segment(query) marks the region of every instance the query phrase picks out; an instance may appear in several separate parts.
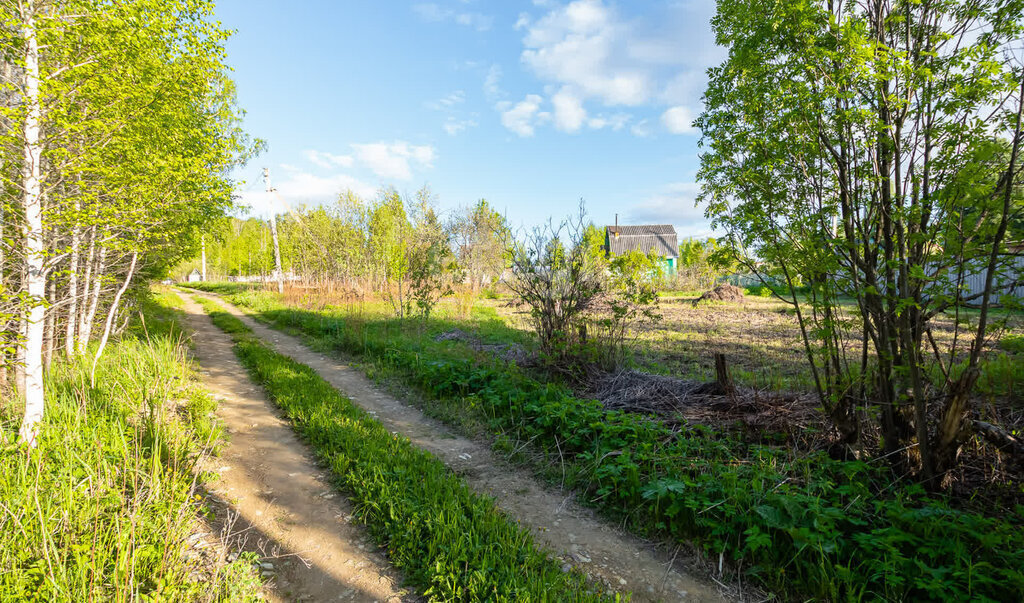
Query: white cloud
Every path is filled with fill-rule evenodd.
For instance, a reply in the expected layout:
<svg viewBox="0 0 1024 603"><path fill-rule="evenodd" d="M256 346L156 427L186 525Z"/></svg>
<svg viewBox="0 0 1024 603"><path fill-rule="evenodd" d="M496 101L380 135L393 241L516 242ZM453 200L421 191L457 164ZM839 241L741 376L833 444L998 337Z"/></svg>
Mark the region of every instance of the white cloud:
<svg viewBox="0 0 1024 603"><path fill-rule="evenodd" d="M661 118L662 122L668 131L674 134L694 134L696 130L693 125L694 117L690 110L684 106L675 106L667 110L663 113Z"/></svg>
<svg viewBox="0 0 1024 603"><path fill-rule="evenodd" d="M618 113L607 116L599 115L588 119L587 124L590 129L601 129L608 127L614 131L618 131L624 128L627 123L632 119L632 115L625 113Z"/></svg>
<svg viewBox="0 0 1024 603"><path fill-rule="evenodd" d="M577 132L582 126L587 116L587 111L583 108L582 101L568 87L564 87L550 99L554 109L554 124L557 129L567 132Z"/></svg>
<svg viewBox="0 0 1024 603"><path fill-rule="evenodd" d="M523 41L525 48L521 56L523 62L542 78L552 81L572 85L587 97L594 97L609 105L640 105L649 98L651 84L648 74L637 66L619 60L624 41L628 39L628 28L618 22L616 15L599 0L579 0L553 10L529 28Z"/></svg>
<svg viewBox="0 0 1024 603"><path fill-rule="evenodd" d="M353 157L349 155L339 155L327 152L312 150L306 150L302 153L310 162L322 168L329 169L336 167L351 168L354 163Z"/></svg>
<svg viewBox="0 0 1024 603"><path fill-rule="evenodd" d="M439 99L425 103L426 107L432 110L441 111L449 110L465 102L465 92L462 90L456 90L451 93Z"/></svg>
<svg viewBox="0 0 1024 603"><path fill-rule="evenodd" d="M647 119L642 119L631 127L630 131L635 137L645 138L651 135L651 131Z"/></svg>
<svg viewBox="0 0 1024 603"><path fill-rule="evenodd" d="M408 180L412 178L411 162L425 168L430 168L435 157L434 147L427 145L416 146L403 141L396 141L391 143L382 142L365 144L352 144L356 157L361 164L367 167L380 178L402 180Z"/></svg>
<svg viewBox="0 0 1024 603"><path fill-rule="evenodd" d="M566 4L544 1L533 2L544 11L537 18L523 12L515 25L523 31L521 62L545 84L545 93L555 107L553 125L565 131L578 131L578 115L585 115L582 122L595 129L606 127L622 129L628 120L608 118L594 110L592 103L599 103L605 107L642 107L669 111L673 131L691 131L679 125L680 107L685 108L691 117L699 111L706 69L722 60L725 50L715 45L709 22L715 10L714 3L700 0L688 0L665 3L651 14L633 17L621 14L631 8L631 3L612 4L602 0L575 0ZM630 129L637 136L650 136L651 130L641 120ZM571 90L573 102L564 97Z"/></svg>
<svg viewBox="0 0 1024 603"><path fill-rule="evenodd" d="M534 135L536 123L544 117L539 113L540 106L543 100L541 96L534 94L529 94L524 99L510 108L510 103L506 102L499 103L498 107L501 112L501 122L508 129L521 137L529 137Z"/></svg>
<svg viewBox="0 0 1024 603"><path fill-rule="evenodd" d="M426 22L444 22L451 21L460 25L470 27L481 32L491 29L495 17L479 13L458 11L448 8L444 8L435 3L421 3L413 6L413 10Z"/></svg>
<svg viewBox="0 0 1024 603"><path fill-rule="evenodd" d="M450 117L443 126L444 130L451 136L455 136L469 128L478 126L478 123L472 119L462 120L458 120Z"/></svg>
<svg viewBox="0 0 1024 603"><path fill-rule="evenodd" d="M485 94L489 100L494 101L504 96L504 92L500 87L500 82L502 75L502 68L497 64L492 64L488 70L484 82L483 87Z"/></svg>
<svg viewBox="0 0 1024 603"><path fill-rule="evenodd" d="M700 193L700 185L693 182L679 182L666 185L643 201L633 206L629 211L630 219L638 222L683 225L706 224L703 208L696 206L696 199Z"/></svg>
<svg viewBox="0 0 1024 603"><path fill-rule="evenodd" d="M282 169L285 173L284 177L274 180L275 193L269 193L263 190L244 190L238 192L238 201L241 205L250 206L252 215L261 217L268 216L272 213L280 213L303 204L315 205L333 200L342 192L349 190L365 198L372 197L376 191L376 187L347 174L337 174L325 177L314 175L293 166L281 165Z"/></svg>

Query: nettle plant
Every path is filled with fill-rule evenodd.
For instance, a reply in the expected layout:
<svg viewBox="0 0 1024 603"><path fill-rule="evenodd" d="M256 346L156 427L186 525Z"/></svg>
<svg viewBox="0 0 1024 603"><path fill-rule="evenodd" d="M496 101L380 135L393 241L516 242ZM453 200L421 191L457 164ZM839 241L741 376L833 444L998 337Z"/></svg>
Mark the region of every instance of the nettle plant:
<svg viewBox="0 0 1024 603"><path fill-rule="evenodd" d="M962 445L975 433L971 403L983 347L994 331L991 309L1015 280L1006 241L1020 237L1021 114L1024 86L1019 58L1024 4L1021 0L813 2L782 3L766 0L719 0L714 26L718 43L729 49L728 59L712 70L701 117L703 198L717 226L725 230L742 263L758 274L774 272L788 289L781 297L794 307L819 398L844 443L856 447L865 434L865 416L877 421L882 450L901 473L912 472L936 488L956 462ZM953 315L953 342L936 343L935 321ZM809 293L794 293L796 281L804 282ZM972 290L965 285L971 277L984 283ZM967 303L978 309L965 315Z"/></svg>

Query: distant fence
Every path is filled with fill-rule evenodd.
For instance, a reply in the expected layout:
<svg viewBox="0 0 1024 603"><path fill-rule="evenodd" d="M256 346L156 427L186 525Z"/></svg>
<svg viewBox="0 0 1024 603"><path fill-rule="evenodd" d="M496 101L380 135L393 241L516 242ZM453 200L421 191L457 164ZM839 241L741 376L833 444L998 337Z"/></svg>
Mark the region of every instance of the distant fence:
<svg viewBox="0 0 1024 603"><path fill-rule="evenodd" d="M1020 300L1024 300L1024 255L1017 255L1008 261L1005 267L1001 269L994 284L997 296L1010 295ZM964 277L963 286L963 296L969 297L983 292L988 271L980 270Z"/></svg>
<svg viewBox="0 0 1024 603"><path fill-rule="evenodd" d="M993 303L999 304L999 297L1009 295L1024 303L1024 255L1013 256L1004 256L994 281L994 292ZM983 292L986 280L987 270L975 263L973 268L968 268L968 273L964 275L961 285L961 294L963 298L971 298ZM754 274L733 274L723 277L719 280L740 287L747 287L761 285L762 281ZM772 278L764 278L768 284L782 284L773 282Z"/></svg>

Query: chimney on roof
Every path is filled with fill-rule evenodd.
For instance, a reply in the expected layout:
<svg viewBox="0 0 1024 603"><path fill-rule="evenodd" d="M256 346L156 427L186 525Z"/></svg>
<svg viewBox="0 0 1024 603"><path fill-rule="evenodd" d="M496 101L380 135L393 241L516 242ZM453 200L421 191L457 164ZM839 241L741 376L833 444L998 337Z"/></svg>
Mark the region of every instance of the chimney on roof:
<svg viewBox="0 0 1024 603"><path fill-rule="evenodd" d="M614 233L616 240L619 236L618 219L618 215L616 212L615 217L615 226Z"/></svg>

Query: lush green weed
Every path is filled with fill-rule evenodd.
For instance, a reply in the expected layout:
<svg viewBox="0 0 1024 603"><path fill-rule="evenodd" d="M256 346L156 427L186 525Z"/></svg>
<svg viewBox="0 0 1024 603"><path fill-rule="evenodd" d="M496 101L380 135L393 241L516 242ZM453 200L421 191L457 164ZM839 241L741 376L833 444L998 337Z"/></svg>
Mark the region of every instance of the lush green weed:
<svg viewBox="0 0 1024 603"><path fill-rule="evenodd" d="M563 573L558 565L534 547L529 533L498 511L492 501L476 494L433 456L413 446L407 439L393 433L341 395L311 369L271 350L251 336L243 323L205 299L201 303L218 327L233 335L240 359L334 472L339 484L357 504L357 514L411 583L422 588L433 601L541 601L552 600L599 601L607 598L593 592L579 573Z"/></svg>
<svg viewBox="0 0 1024 603"><path fill-rule="evenodd" d="M0 601L162 600L197 601L253 599L260 587L250 563L203 569L186 559L187 539L200 506L195 495L194 459L208 450L218 431L208 415L216 403L198 387L184 349L171 333L180 333L180 327L170 325L175 315L166 296L149 301L147 312L149 337L128 336L110 346L98 366L96 389L89 388L89 359L54 363L48 376L47 410L37 448L28 454L14 441L20 413L9 404L0 406L0 571ZM211 584L201 575L216 570Z"/></svg>
<svg viewBox="0 0 1024 603"><path fill-rule="evenodd" d="M374 361L430 396L464 405L465 413L476 415L505 440L530 442L555 463L568 467L566 485L581 489L592 502L639 532L697 539L710 555L722 555L774 591L827 599L946 600L1016 600L1024 589L1024 507L1006 511L1006 517L990 518L953 509L941 498L927 497L919 487L897 482L880 465L835 461L823 454L797 455L785 449L739 442L699 427L676 432L649 418L605 410L596 401L576 399L565 386L540 382L494 359L453 349L452 342L442 342L399 328L384 329L341 314L310 312L283 307L269 295L251 295L247 298L231 297L276 326L297 329L322 342Z"/></svg>

